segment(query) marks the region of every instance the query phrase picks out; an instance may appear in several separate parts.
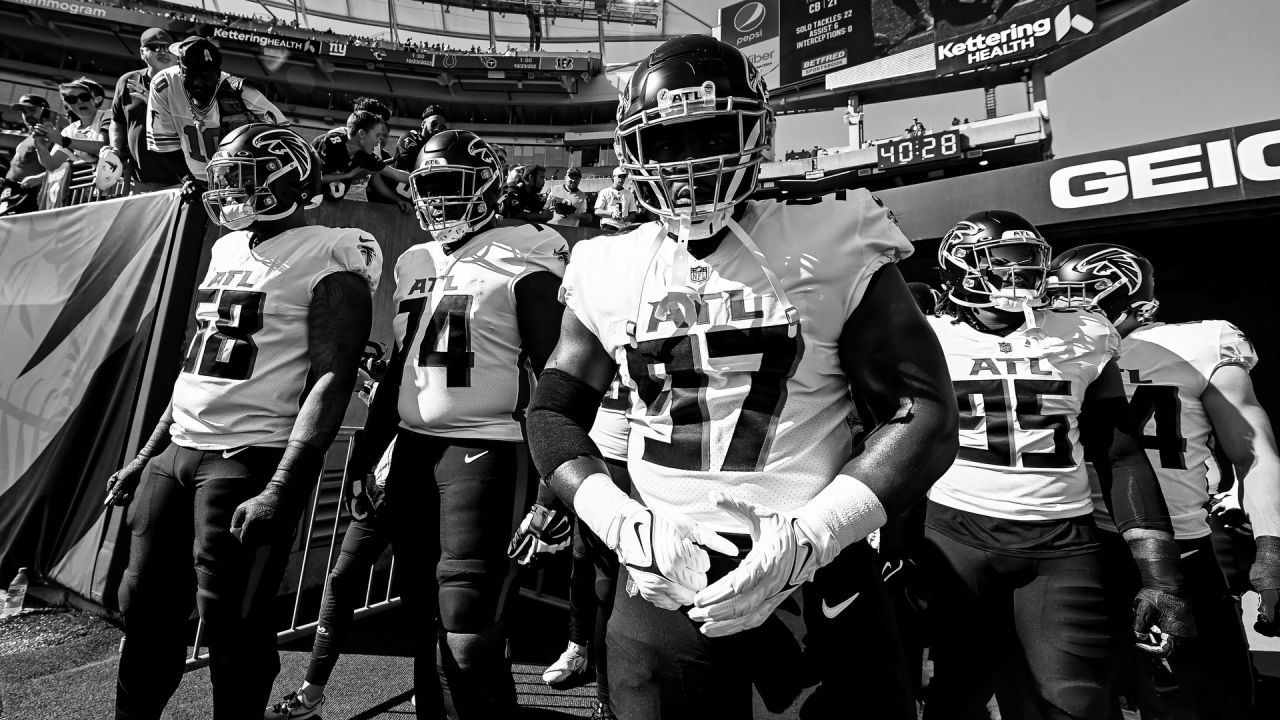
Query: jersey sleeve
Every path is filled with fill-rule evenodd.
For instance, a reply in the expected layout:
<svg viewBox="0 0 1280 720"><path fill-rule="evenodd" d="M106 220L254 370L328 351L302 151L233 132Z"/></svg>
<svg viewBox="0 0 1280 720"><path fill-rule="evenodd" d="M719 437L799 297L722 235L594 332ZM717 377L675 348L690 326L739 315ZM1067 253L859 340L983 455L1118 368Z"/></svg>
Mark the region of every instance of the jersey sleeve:
<svg viewBox="0 0 1280 720"><path fill-rule="evenodd" d="M241 97L246 107L251 113L262 121L278 125L290 125L281 111L258 90L247 84L242 84L241 89Z"/></svg>
<svg viewBox="0 0 1280 720"><path fill-rule="evenodd" d="M382 270L382 254L379 246L372 236L366 234L362 231L351 229L343 229L332 245L326 264L312 277L311 289L324 277L337 272L354 272L367 282L371 292L376 291Z"/></svg>
<svg viewBox="0 0 1280 720"><path fill-rule="evenodd" d="M1258 362L1256 351L1252 343L1242 331L1232 323L1223 321L1218 324L1218 350L1216 362L1209 370L1209 376L1219 368L1230 365L1235 365L1244 368L1247 372L1252 370Z"/></svg>
<svg viewBox="0 0 1280 720"><path fill-rule="evenodd" d="M412 172L421 144L413 133L405 133L397 143L394 155L391 163L393 167L408 172Z"/></svg>
<svg viewBox="0 0 1280 720"><path fill-rule="evenodd" d="M170 104L170 98L173 92L172 83L176 82L174 75L166 72L159 75L152 84L149 93L146 129L147 145L150 150L158 152L170 152L182 150L177 124L173 116Z"/></svg>
<svg viewBox="0 0 1280 720"><path fill-rule="evenodd" d="M913 253L912 245L899 228L892 212L877 198L864 189L850 191L848 199L812 206L816 209L835 204L841 217L834 229L840 235L847 228L852 234L837 245L849 264L845 265L851 272L845 297L845 318L850 315L860 302L874 274L884 265L905 259ZM834 267L840 267L843 263L835 262ZM814 219L822 223L821 218Z"/></svg>
<svg viewBox="0 0 1280 720"><path fill-rule="evenodd" d="M526 270L524 274L543 271L550 272L559 277L563 277L570 257L568 242L558 233L548 228L544 228L540 233L535 245L526 258Z"/></svg>
<svg viewBox="0 0 1280 720"><path fill-rule="evenodd" d="M599 241L585 240L577 243L573 249L566 269L564 270L560 292L560 300L568 309L572 311L579 321L598 338L601 336L598 324L590 309L582 301L584 286L591 278L591 266L600 256L596 249Z"/></svg>

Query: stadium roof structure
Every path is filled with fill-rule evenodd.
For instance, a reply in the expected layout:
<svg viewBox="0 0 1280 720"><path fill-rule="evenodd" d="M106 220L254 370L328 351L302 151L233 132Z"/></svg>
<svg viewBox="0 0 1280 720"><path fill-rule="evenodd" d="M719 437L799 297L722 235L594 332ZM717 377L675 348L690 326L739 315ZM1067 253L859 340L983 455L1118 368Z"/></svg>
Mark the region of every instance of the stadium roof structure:
<svg viewBox="0 0 1280 720"><path fill-rule="evenodd" d="M296 20L302 26L364 37L376 37L397 43L410 39L416 42L489 45L491 38L500 51L509 45L527 48L532 30L530 16L537 18L543 51L598 51L602 40L626 54L609 60L624 62L634 61L647 50L622 50L627 43L656 43L674 35L710 32L715 13L704 4L693 12L670 0L176 0L175 4L235 14L275 17L286 23Z"/></svg>

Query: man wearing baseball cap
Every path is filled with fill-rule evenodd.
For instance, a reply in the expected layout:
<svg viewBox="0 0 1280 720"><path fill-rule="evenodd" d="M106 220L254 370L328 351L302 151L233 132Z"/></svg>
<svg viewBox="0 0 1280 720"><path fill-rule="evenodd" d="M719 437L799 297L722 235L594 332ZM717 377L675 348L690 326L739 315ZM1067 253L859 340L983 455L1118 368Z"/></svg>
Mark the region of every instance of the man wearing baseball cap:
<svg viewBox="0 0 1280 720"><path fill-rule="evenodd" d="M53 164L51 138L57 137L57 131L51 120L52 112L49 102L41 95L25 94L12 106L21 113L29 134L15 148L11 164L3 180L3 185L0 189L0 215L12 215L36 210L39 190L45 180L46 164Z"/></svg>
<svg viewBox="0 0 1280 720"><path fill-rule="evenodd" d="M606 230L615 232L628 224L634 219L637 209L636 201L630 190L624 187L627 177L627 171L621 167L616 167L612 173L613 185L602 190L597 196L594 212L596 216L600 218L600 226Z"/></svg>
<svg viewBox="0 0 1280 720"><path fill-rule="evenodd" d="M575 227L591 217L588 211L588 201L586 193L579 188L582 174L578 168L568 168L564 183L555 185L548 189L545 208L553 212L549 224Z"/></svg>
<svg viewBox="0 0 1280 720"><path fill-rule="evenodd" d="M233 128L256 122L287 124L283 114L259 91L243 81L222 71L222 55L217 46L207 38L192 36L172 45L169 50L177 59L178 65L162 70L154 75L148 96L147 131L147 148L159 153L175 174L183 179L184 199L198 203L205 181L205 166L221 141Z"/></svg>
<svg viewBox="0 0 1280 720"><path fill-rule="evenodd" d="M391 166L406 172L412 172L421 148L432 136L441 131L448 129L448 121L441 107L434 104L428 104L421 114L421 122L419 130L410 130L399 138Z"/></svg>
<svg viewBox="0 0 1280 720"><path fill-rule="evenodd" d="M120 175L133 181L133 192L146 192L177 184L181 179L158 153L148 148L146 143L147 103L151 85L158 73L176 65L177 59L169 49L175 40L163 28L149 28L141 33L139 55L146 67L123 74L117 81L112 103L108 145L99 154L100 175L110 175L112 163L119 168Z"/></svg>

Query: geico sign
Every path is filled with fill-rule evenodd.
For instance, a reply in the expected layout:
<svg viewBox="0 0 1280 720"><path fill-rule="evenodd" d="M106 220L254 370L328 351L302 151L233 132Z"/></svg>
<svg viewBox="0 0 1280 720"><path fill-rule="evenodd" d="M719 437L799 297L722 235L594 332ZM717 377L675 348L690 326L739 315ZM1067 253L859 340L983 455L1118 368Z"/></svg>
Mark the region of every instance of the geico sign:
<svg viewBox="0 0 1280 720"><path fill-rule="evenodd" d="M1234 147L1231 139L1225 139L1130 156L1127 160L1109 159L1062 168L1053 173L1049 181L1051 202L1058 208L1072 209L1120 202L1130 197L1135 200L1238 185L1237 166L1240 175L1249 180L1263 182L1280 180L1280 164L1268 164L1265 154L1268 148L1280 145L1280 130L1261 133L1242 139Z"/></svg>

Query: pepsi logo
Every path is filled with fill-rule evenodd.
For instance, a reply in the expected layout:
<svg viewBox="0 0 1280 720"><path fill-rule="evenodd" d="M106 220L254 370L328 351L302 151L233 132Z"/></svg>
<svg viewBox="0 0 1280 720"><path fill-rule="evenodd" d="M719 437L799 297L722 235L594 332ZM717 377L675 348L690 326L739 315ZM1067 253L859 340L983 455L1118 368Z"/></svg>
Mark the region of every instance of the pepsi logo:
<svg viewBox="0 0 1280 720"><path fill-rule="evenodd" d="M741 33L750 33L761 27L766 15L766 8L761 2L750 2L739 9L733 20L734 29Z"/></svg>

